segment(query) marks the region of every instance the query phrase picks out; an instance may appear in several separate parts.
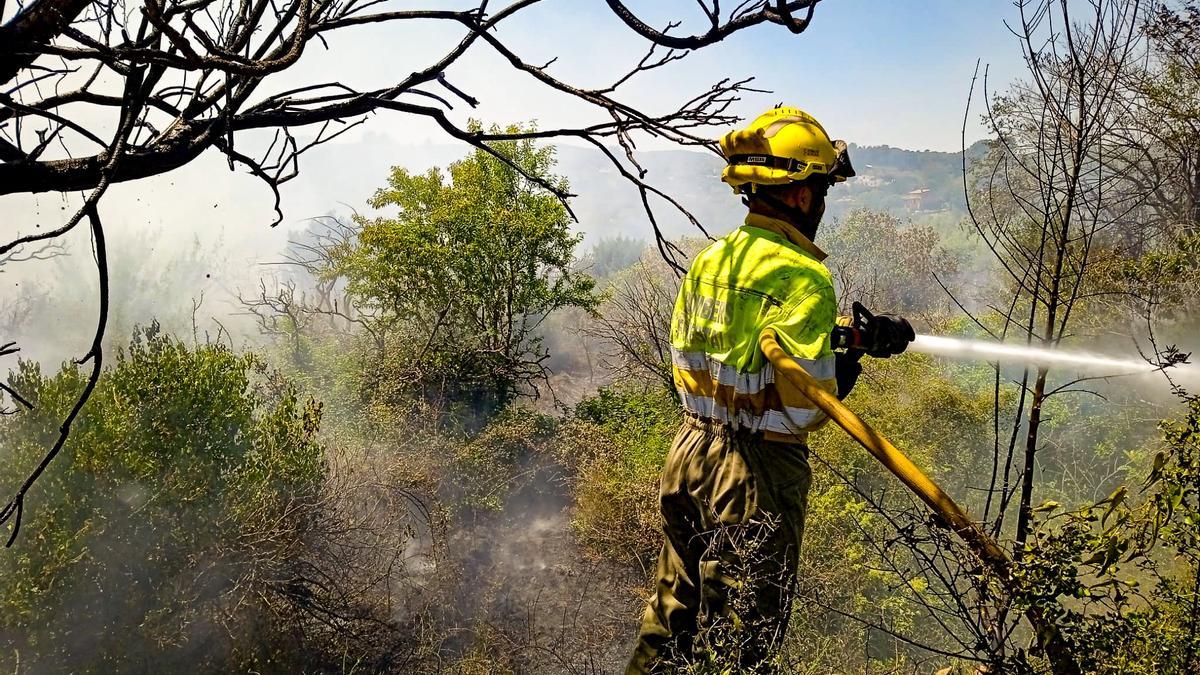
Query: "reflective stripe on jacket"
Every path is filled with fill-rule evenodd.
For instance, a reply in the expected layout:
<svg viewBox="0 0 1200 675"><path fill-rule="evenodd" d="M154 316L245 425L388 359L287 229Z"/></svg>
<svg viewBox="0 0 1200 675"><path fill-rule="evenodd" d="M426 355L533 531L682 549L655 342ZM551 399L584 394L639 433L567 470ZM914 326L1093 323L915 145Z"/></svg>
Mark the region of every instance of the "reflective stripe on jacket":
<svg viewBox="0 0 1200 675"><path fill-rule="evenodd" d="M686 411L741 429L763 433L767 439L804 443L808 434L826 422L826 416L785 380L776 381L773 369L757 346L761 330L774 328L781 346L828 390L836 394L835 363L830 341L837 307L830 274L822 262L826 254L788 223L750 213L744 225L706 248L696 257L682 283L673 314L671 334L672 371Z"/></svg>

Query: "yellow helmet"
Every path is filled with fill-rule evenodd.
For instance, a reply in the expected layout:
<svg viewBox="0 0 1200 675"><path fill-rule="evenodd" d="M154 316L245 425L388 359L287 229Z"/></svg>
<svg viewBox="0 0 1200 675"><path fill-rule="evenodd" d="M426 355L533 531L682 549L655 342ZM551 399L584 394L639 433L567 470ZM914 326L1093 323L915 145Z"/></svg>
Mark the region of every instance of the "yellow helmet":
<svg viewBox="0 0 1200 675"><path fill-rule="evenodd" d="M776 107L761 115L747 128L730 132L720 139L721 150L728 163L722 174L722 180L738 190L755 185L778 185L804 180L815 174L827 175L831 184L855 175L849 161L846 143L840 140L832 141L820 123L802 110L792 107Z"/></svg>

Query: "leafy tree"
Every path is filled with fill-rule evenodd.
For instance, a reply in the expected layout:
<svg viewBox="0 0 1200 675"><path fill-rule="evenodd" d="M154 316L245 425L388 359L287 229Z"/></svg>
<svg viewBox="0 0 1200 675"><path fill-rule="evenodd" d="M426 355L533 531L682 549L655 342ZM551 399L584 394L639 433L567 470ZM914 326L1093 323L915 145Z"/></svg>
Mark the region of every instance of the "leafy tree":
<svg viewBox="0 0 1200 675"><path fill-rule="evenodd" d="M566 181L550 174L555 162L553 148L539 148L529 139L496 143L494 150L506 158L505 162L480 149L449 167L448 176L437 168L418 175L395 167L386 187L377 191L369 204L375 208L398 208L397 216L372 219L358 217L359 235L335 252L330 273L345 276L350 296L363 313L379 347L380 365L377 377L388 380L395 393L416 392L427 399L460 401L476 411L496 410L545 377L548 354L537 331L540 324L553 311L568 307L594 307L593 279L573 269L573 252L581 237L571 233L569 213L557 198L528 176L538 176L565 191ZM513 126L505 131L516 135L522 128Z"/></svg>
<svg viewBox="0 0 1200 675"><path fill-rule="evenodd" d="M949 300L935 282L934 277L944 279L955 274L957 267L955 258L941 246L938 234L929 227L906 226L900 219L888 213L866 209L857 209L830 225L827 231L821 232L820 245L829 252L842 313L848 313L852 301L860 301L879 312L892 312L913 315L944 314L949 308Z"/></svg>

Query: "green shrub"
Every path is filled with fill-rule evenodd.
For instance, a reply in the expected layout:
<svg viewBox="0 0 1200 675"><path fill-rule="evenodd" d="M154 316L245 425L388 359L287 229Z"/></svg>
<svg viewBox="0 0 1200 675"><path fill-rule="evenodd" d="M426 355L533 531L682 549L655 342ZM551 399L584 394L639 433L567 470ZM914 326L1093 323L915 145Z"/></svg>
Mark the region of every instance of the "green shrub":
<svg viewBox="0 0 1200 675"><path fill-rule="evenodd" d="M1035 509L1033 533L1014 572L1020 590L1012 605L1019 610L1035 605L1053 618L1078 658L1084 673L1101 675L1197 672L1200 662L1200 598L1197 571L1200 558L1200 413L1200 399L1190 397L1184 418L1163 422L1161 449L1156 453L1140 490L1120 486L1105 499L1073 510L1062 510L1057 502L1046 502ZM1010 669L1045 673L1046 666L1037 659L1027 662L1024 654L1015 654Z"/></svg>
<svg viewBox="0 0 1200 675"><path fill-rule="evenodd" d="M863 623L883 625L907 637L951 651L952 644L939 624L927 618L933 612L950 615L943 578L922 566L924 560L910 545L915 532L922 538L935 536L924 526L925 512L898 480L842 429L831 422L810 437L813 476L798 574L798 597L782 656L790 672L818 674L832 672L881 673L913 670L913 663L928 656ZM926 355L910 353L894 358L864 360L864 374L845 403L891 441L973 513L982 513L982 504L970 488L987 479L990 469L991 389L989 368L972 365L941 365ZM968 593L965 585L952 591L958 594Z"/></svg>
<svg viewBox="0 0 1200 675"><path fill-rule="evenodd" d="M444 483L453 489L450 498L458 508L487 511L500 511L523 468L540 454L557 426L553 418L524 407L510 406L492 418L480 432L469 439L452 445L450 460L445 470L448 479Z"/></svg>
<svg viewBox="0 0 1200 675"><path fill-rule="evenodd" d="M21 672L190 671L273 663L272 640L264 636L270 625L263 561L285 561L301 543L304 523L326 477L323 448L316 438L321 412L319 403L299 401L294 387L269 373L256 356L237 354L220 345L187 346L152 327L137 331L128 349L119 350L74 427L62 454L27 496L23 536L0 559L0 660ZM71 363L50 377L36 364L24 361L8 382L38 403L36 409L0 420L0 443L6 458L5 491L10 492L56 437L58 426L83 385L84 375Z"/></svg>
<svg viewBox="0 0 1200 675"><path fill-rule="evenodd" d="M648 390L629 388L606 388L579 404L559 435L558 455L573 471L575 507L572 525L580 542L594 554L622 563L651 560L661 544L661 531L658 494L659 473L681 419L678 403L664 389L656 387Z"/></svg>

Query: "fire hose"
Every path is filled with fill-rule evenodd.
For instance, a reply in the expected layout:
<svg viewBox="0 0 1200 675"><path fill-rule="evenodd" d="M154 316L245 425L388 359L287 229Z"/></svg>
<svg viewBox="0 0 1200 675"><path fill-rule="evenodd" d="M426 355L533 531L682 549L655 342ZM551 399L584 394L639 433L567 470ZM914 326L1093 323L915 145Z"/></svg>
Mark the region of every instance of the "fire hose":
<svg viewBox="0 0 1200 675"><path fill-rule="evenodd" d="M779 346L774 330L762 331L759 342L761 350L774 368L777 375L785 378L890 471L928 506L938 518L960 537L985 566L992 571L1006 590L1013 594L1018 590L1012 574L1012 563L1008 556L992 538L975 524L964 509L959 505L894 445L824 388ZM1076 675L1081 671L1057 627L1036 607L1031 607L1026 614L1055 672L1061 675Z"/></svg>

